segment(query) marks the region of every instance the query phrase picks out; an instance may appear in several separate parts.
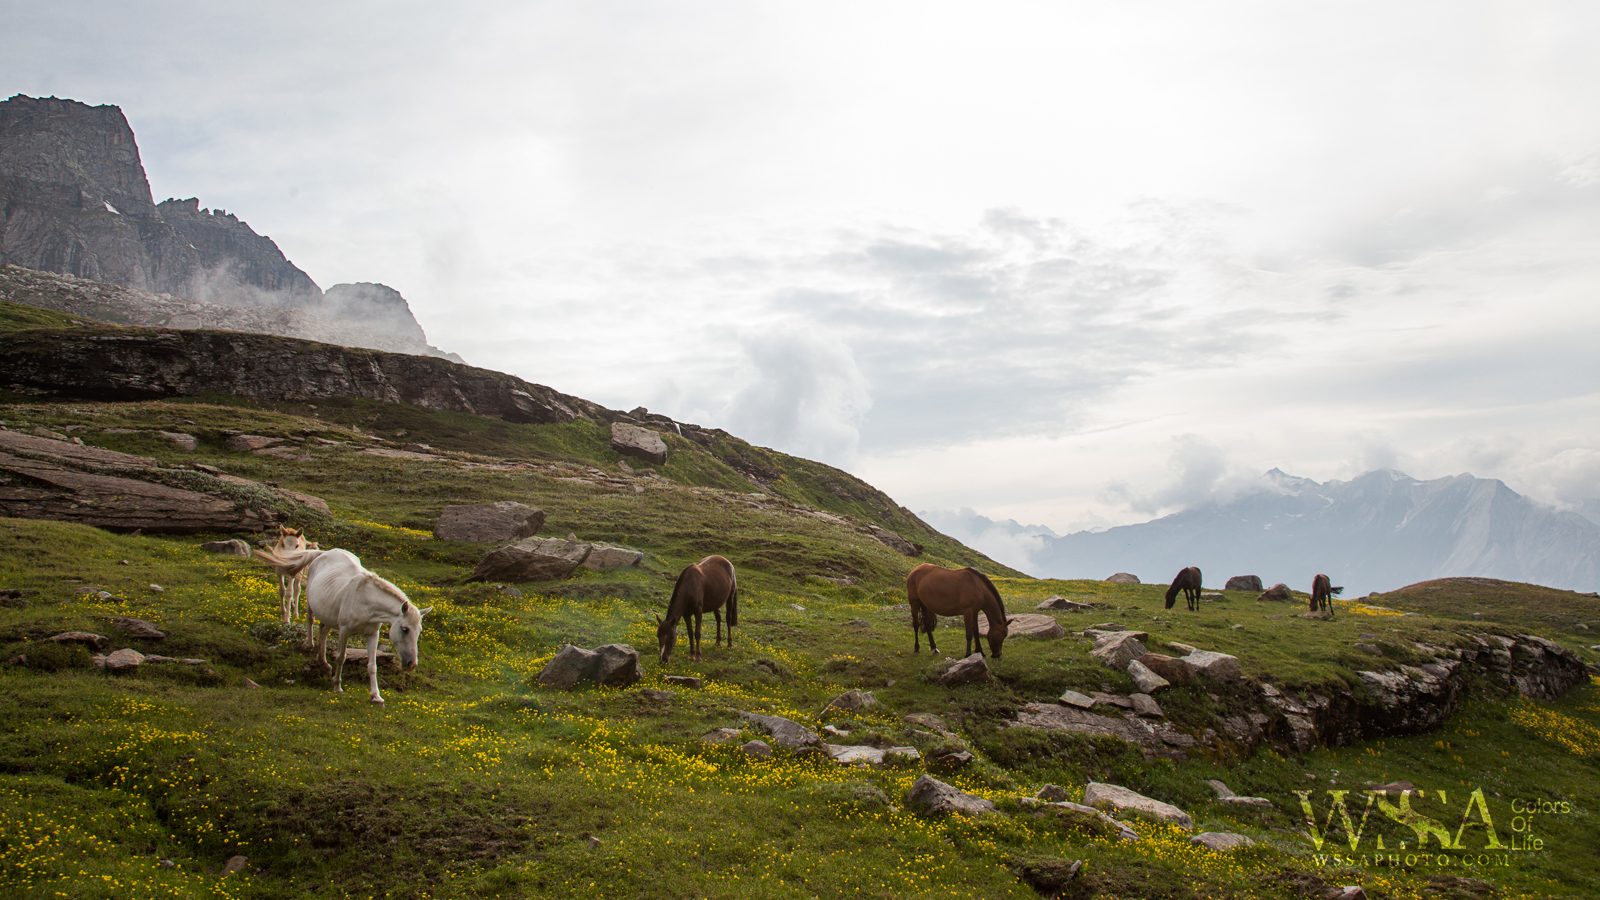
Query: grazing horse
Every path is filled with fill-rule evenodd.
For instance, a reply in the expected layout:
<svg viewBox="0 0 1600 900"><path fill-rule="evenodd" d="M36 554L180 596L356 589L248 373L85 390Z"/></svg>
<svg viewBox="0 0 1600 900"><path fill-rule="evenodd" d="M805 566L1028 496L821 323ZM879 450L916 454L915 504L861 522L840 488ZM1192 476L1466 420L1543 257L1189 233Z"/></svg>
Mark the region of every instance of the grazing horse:
<svg viewBox="0 0 1600 900"><path fill-rule="evenodd" d="M732 649L732 629L737 623L737 585L734 565L722 556L712 555L682 570L675 584L665 620L657 615L658 658L666 666L677 641L677 628L680 618L684 619L689 640L691 661L699 661L701 657L701 633L702 617L705 612L713 613L716 623L716 644L722 644L722 608L726 603L728 632L727 646Z"/></svg>
<svg viewBox="0 0 1600 900"><path fill-rule="evenodd" d="M1201 570L1196 567L1187 567L1178 573L1165 595L1165 609L1172 609L1180 589L1184 594L1189 611L1197 611L1202 588L1202 579Z"/></svg>
<svg viewBox="0 0 1600 900"><path fill-rule="evenodd" d="M1341 594L1343 590L1343 586L1337 587L1331 585L1331 579L1326 574L1317 574L1313 580L1311 599L1309 603L1310 611L1327 611L1331 613L1331 597Z"/></svg>
<svg viewBox="0 0 1600 900"><path fill-rule="evenodd" d="M914 653L920 652L920 634L926 632L931 652L938 653L933 633L940 615L964 617L966 636L966 656L982 650L976 615L982 610L989 623L988 639L993 657L999 660L1010 622L998 591L988 577L974 568L948 569L925 563L912 570L906 578L906 592L909 602L914 639Z"/></svg>
<svg viewBox="0 0 1600 900"><path fill-rule="evenodd" d="M303 549L279 553L257 550L255 556L294 576L306 572L305 604L309 643L312 620L320 621L315 648L317 659L324 671L332 674L335 692L342 692L342 671L351 634L365 633L371 703L382 704L377 675L379 640L386 624L402 670L414 670L418 661L417 644L424 618L433 608L417 608L400 588L363 567L357 557L347 551ZM330 666L326 659L327 636L331 625L339 628L339 653L337 666Z"/></svg>

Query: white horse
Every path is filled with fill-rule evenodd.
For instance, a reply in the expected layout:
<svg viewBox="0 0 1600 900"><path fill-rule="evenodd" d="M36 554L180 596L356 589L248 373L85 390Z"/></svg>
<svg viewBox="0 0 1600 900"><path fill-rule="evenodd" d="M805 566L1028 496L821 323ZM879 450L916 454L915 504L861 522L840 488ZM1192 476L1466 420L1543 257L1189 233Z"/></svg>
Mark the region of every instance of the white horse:
<svg viewBox="0 0 1600 900"><path fill-rule="evenodd" d="M365 633L371 703L383 704L377 677L378 645L384 624L389 626L389 637L395 647L402 671L415 669L418 659L417 643L424 617L432 608L417 608L398 587L363 567L357 557L347 551L303 549L282 553L257 550L254 555L280 570L296 576L303 571L307 577L305 593L308 639L313 620L320 622L315 645L316 655L324 671L332 674L335 692L342 692L342 671L351 634ZM329 626L339 627L339 653L337 667L330 666L325 657Z"/></svg>

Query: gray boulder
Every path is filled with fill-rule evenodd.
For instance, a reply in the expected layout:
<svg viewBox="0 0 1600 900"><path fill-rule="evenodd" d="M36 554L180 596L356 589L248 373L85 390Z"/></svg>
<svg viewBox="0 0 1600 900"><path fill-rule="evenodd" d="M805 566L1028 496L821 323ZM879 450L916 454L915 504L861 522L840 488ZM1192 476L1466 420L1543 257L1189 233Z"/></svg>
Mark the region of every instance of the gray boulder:
<svg viewBox="0 0 1600 900"><path fill-rule="evenodd" d="M752 740L742 745L741 749L748 755L759 758L770 758L772 755L772 749L766 742L759 740Z"/></svg>
<svg viewBox="0 0 1600 900"><path fill-rule="evenodd" d="M498 581L519 582L556 580L566 578L587 559L593 546L587 543L557 538L530 537L515 544L499 548L485 555L467 581Z"/></svg>
<svg viewBox="0 0 1600 900"><path fill-rule="evenodd" d="M1041 614L1017 614L1010 617L1008 628L1008 639L1030 638L1053 639L1065 637L1066 632L1053 616ZM988 637L989 625L986 615L978 618L980 636Z"/></svg>
<svg viewBox="0 0 1600 900"><path fill-rule="evenodd" d="M541 672L537 682L542 686L559 689L569 689L581 683L594 683L611 687L626 687L638 681L642 677L637 650L627 645L614 644L601 646L592 651L572 645L565 646Z"/></svg>
<svg viewBox="0 0 1600 900"><path fill-rule="evenodd" d="M1129 662L1126 672L1133 680L1139 691L1144 695L1153 694L1170 686L1170 682L1146 667L1140 660L1136 659Z"/></svg>
<svg viewBox="0 0 1600 900"><path fill-rule="evenodd" d="M1108 583L1125 584L1139 584L1141 583L1138 577L1132 574L1123 572L1119 572L1105 579Z"/></svg>
<svg viewBox="0 0 1600 900"><path fill-rule="evenodd" d="M1053 784L1046 784L1036 793L1035 798L1043 802L1058 802L1067 800L1069 796L1068 791L1063 787Z"/></svg>
<svg viewBox="0 0 1600 900"><path fill-rule="evenodd" d="M1257 601L1292 602L1294 598L1290 589L1285 584L1279 583L1266 590L1258 596Z"/></svg>
<svg viewBox="0 0 1600 900"><path fill-rule="evenodd" d="M100 660L100 664L107 672L126 672L134 670L145 661L145 656L133 648L125 648L113 652Z"/></svg>
<svg viewBox="0 0 1600 900"><path fill-rule="evenodd" d="M627 687L639 681L642 676L639 653L629 645L613 644L599 647L595 649L596 663L593 679L600 685L610 687Z"/></svg>
<svg viewBox="0 0 1600 900"><path fill-rule="evenodd" d="M583 563L583 567L593 570L603 570L638 566L645 556L644 552L623 546L599 542L592 544L592 549Z"/></svg>
<svg viewBox="0 0 1600 900"><path fill-rule="evenodd" d="M1188 843L1195 845L1203 846L1212 851L1221 852L1229 851L1254 845L1255 841L1246 836L1235 833L1204 832L1194 835Z"/></svg>
<svg viewBox="0 0 1600 900"><path fill-rule="evenodd" d="M915 782L904 799L907 806L925 815L958 814L972 816L995 813L996 809L993 802L962 791L923 773Z"/></svg>
<svg viewBox="0 0 1600 900"><path fill-rule="evenodd" d="M702 736L701 741L712 744L724 744L740 736L741 732L737 729L724 727L720 727L709 732Z"/></svg>
<svg viewBox="0 0 1600 900"><path fill-rule="evenodd" d="M447 506L441 513L433 529L434 536L441 540L484 543L521 540L536 535L547 517L543 510L510 500L504 500L491 503Z"/></svg>
<svg viewBox="0 0 1600 900"><path fill-rule="evenodd" d="M614 422L611 427L610 447L619 454L636 457L658 465L665 464L667 457L667 446L659 433L649 429L621 422Z"/></svg>
<svg viewBox="0 0 1600 900"><path fill-rule="evenodd" d="M1225 584L1224 589L1230 591L1248 591L1259 592L1263 591L1263 584L1261 578L1257 575L1242 575L1230 577Z"/></svg>
<svg viewBox="0 0 1600 900"><path fill-rule="evenodd" d="M1153 697L1145 693L1134 693L1128 697L1132 704L1132 708L1136 715L1143 717L1160 719L1165 717L1163 711Z"/></svg>
<svg viewBox="0 0 1600 900"><path fill-rule="evenodd" d="M1237 657L1213 651L1196 650L1177 660L1177 663L1189 669L1195 678L1228 682L1237 681L1242 678L1242 667Z"/></svg>
<svg viewBox="0 0 1600 900"><path fill-rule="evenodd" d="M824 744L815 733L793 721L782 717L740 712L739 716L769 734L781 746L794 751L810 748L821 748Z"/></svg>
<svg viewBox="0 0 1600 900"><path fill-rule="evenodd" d="M1091 655L1106 666L1124 672L1130 663L1143 657L1149 652L1142 641L1148 637L1147 632L1135 631L1118 631L1103 633L1096 637Z"/></svg>
<svg viewBox="0 0 1600 900"><path fill-rule="evenodd" d="M109 646L109 638L97 634L79 631L71 631L54 635L47 639L53 642L60 643L80 643L93 650L103 650Z"/></svg>
<svg viewBox="0 0 1600 900"><path fill-rule="evenodd" d="M1193 682L1195 676L1193 670L1176 658L1163 654L1149 653L1139 658L1138 663L1154 674L1172 684L1188 684Z"/></svg>
<svg viewBox="0 0 1600 900"><path fill-rule="evenodd" d="M852 712L877 705L878 701L872 692L864 692L858 689L852 689L839 695L829 702L824 710L825 713L831 711Z"/></svg>
<svg viewBox="0 0 1600 900"><path fill-rule="evenodd" d="M1091 781L1085 788L1084 803L1092 807L1106 802L1117 809L1137 812L1178 826L1191 831L1194 826L1192 818L1177 807L1145 796L1124 787Z"/></svg>
<svg viewBox="0 0 1600 900"><path fill-rule="evenodd" d="M1095 699L1071 689L1064 691L1058 702L1083 709L1091 709L1095 702Z"/></svg>
<svg viewBox="0 0 1600 900"><path fill-rule="evenodd" d="M131 617L116 616L108 618L111 624L134 638L156 640L165 638L166 634L158 629L149 621Z"/></svg>
<svg viewBox="0 0 1600 900"><path fill-rule="evenodd" d="M990 672L985 659L981 653L975 653L971 656L953 662L937 679L940 684L950 687L986 681L990 679Z"/></svg>
<svg viewBox="0 0 1600 900"><path fill-rule="evenodd" d="M251 557L251 548L245 541L237 539L206 542L201 545L201 549L211 552L226 555L245 557Z"/></svg>

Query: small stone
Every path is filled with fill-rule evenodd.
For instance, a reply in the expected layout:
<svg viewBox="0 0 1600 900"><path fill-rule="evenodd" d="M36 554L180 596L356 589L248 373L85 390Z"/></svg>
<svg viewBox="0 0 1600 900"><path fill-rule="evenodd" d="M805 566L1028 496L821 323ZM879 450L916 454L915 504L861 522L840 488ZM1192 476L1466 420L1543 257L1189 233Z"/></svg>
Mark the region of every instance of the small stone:
<svg viewBox="0 0 1600 900"><path fill-rule="evenodd" d="M1255 845L1255 841L1246 836L1234 833L1204 832L1191 837L1189 844L1203 846L1210 850L1217 852L1224 852Z"/></svg>
<svg viewBox="0 0 1600 900"><path fill-rule="evenodd" d="M1176 807L1140 794L1122 786L1090 781L1085 790L1084 804L1092 807L1104 802L1118 809L1135 811L1179 826L1187 830L1193 830L1193 821L1191 817Z"/></svg>
<svg viewBox="0 0 1600 900"><path fill-rule="evenodd" d="M602 842L596 837L590 836L588 839L588 845L591 850L596 850L600 847Z"/></svg>
<svg viewBox="0 0 1600 900"><path fill-rule="evenodd" d="M165 588L161 585L152 583L148 585L149 590L158 593L164 592Z"/></svg>
<svg viewBox="0 0 1600 900"><path fill-rule="evenodd" d="M996 809L992 801L967 793L923 773L915 782L905 798L906 805L915 809L925 815L936 815L950 813L968 815L980 815L994 813Z"/></svg>
<svg viewBox="0 0 1600 900"><path fill-rule="evenodd" d="M1331 900L1367 900L1367 895L1362 887L1355 885L1347 885L1337 889L1337 892L1332 894Z"/></svg>
<svg viewBox="0 0 1600 900"><path fill-rule="evenodd" d="M742 750L749 755L760 758L770 758L772 755L772 749L766 742L759 740L752 740L742 745Z"/></svg>
<svg viewBox="0 0 1600 900"><path fill-rule="evenodd" d="M702 688L702 681L699 677L691 676L668 675L663 677L664 681L689 688L698 689Z"/></svg>
<svg viewBox="0 0 1600 900"><path fill-rule="evenodd" d="M1357 643L1352 646L1356 649L1371 655L1380 657L1384 655L1382 650L1378 647L1372 644L1366 643Z"/></svg>
<svg viewBox="0 0 1600 900"><path fill-rule="evenodd" d="M1084 709L1089 709L1094 705L1095 700L1087 695L1071 690L1066 690L1059 699L1060 703Z"/></svg>
<svg viewBox="0 0 1600 900"><path fill-rule="evenodd" d="M250 546L244 541L237 539L206 542L201 545L201 549L225 555L248 557L252 555Z"/></svg>
<svg viewBox="0 0 1600 900"><path fill-rule="evenodd" d="M1154 672L1136 659L1129 663L1126 671L1142 694L1147 696L1161 690L1170 687L1170 682Z"/></svg>
<svg viewBox="0 0 1600 900"><path fill-rule="evenodd" d="M222 870L222 875L225 877L242 871L246 869L248 865L248 859L243 856L237 855L232 857L227 861Z"/></svg>
<svg viewBox="0 0 1600 900"><path fill-rule="evenodd" d="M986 681L990 679L990 672L985 659L981 653L975 653L970 656L954 662L938 679L940 684L951 687Z"/></svg>
<svg viewBox="0 0 1600 900"><path fill-rule="evenodd" d="M1237 796L1225 783L1219 780L1212 779L1205 782L1212 787L1219 799L1229 799Z"/></svg>
<svg viewBox="0 0 1600 900"><path fill-rule="evenodd" d="M124 648L107 655L101 664L107 671L116 672L124 672L134 670L145 661L144 655L138 651L131 648Z"/></svg>
<svg viewBox="0 0 1600 900"><path fill-rule="evenodd" d="M247 677L243 679L243 683L246 688L253 689L258 689L262 686Z"/></svg>
<svg viewBox="0 0 1600 900"><path fill-rule="evenodd" d="M737 729L723 727L714 729L702 736L701 741L712 744L723 744L740 736L741 732Z"/></svg>
<svg viewBox="0 0 1600 900"><path fill-rule="evenodd" d="M120 565L131 565L130 561L126 559L122 559L118 561Z"/></svg>
<svg viewBox="0 0 1600 900"><path fill-rule="evenodd" d="M1151 718L1164 718L1164 713L1154 699L1150 695L1143 693L1136 693L1129 696L1129 700L1132 701L1134 713L1139 716Z"/></svg>
<svg viewBox="0 0 1600 900"><path fill-rule="evenodd" d="M1069 792L1063 787L1053 784L1046 784L1036 793L1035 798L1043 802L1058 802L1067 800L1069 796Z"/></svg>
<svg viewBox="0 0 1600 900"><path fill-rule="evenodd" d="M116 616L107 619L113 626L125 632L134 638L140 639L157 640L166 638L166 634L146 620L132 617Z"/></svg>
<svg viewBox="0 0 1600 900"><path fill-rule="evenodd" d="M651 700L662 701L671 699L676 695L673 692L647 688L640 691L641 696Z"/></svg>
<svg viewBox="0 0 1600 900"><path fill-rule="evenodd" d="M834 710L853 712L866 708L876 706L878 702L872 692L864 692L857 689L852 689L836 697L828 703L823 712Z"/></svg>
<svg viewBox="0 0 1600 900"><path fill-rule="evenodd" d="M51 636L48 640L59 643L80 643L97 650L102 650L109 646L109 638L97 634L79 631L70 631Z"/></svg>

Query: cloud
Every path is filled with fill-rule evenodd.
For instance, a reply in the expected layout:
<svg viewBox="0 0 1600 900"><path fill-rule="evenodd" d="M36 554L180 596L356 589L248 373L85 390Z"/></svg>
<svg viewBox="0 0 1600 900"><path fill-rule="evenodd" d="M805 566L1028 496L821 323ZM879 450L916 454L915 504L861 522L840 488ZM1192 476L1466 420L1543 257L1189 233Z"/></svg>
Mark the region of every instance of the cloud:
<svg viewBox="0 0 1600 900"><path fill-rule="evenodd" d="M873 404L868 385L847 345L796 326L768 333L743 337L739 343L754 374L733 397L722 417L729 429L753 442L779 448L791 454L843 464L853 461L859 441L861 420Z"/></svg>
<svg viewBox="0 0 1600 900"><path fill-rule="evenodd" d="M980 514L968 507L953 511L940 509L920 511L916 514L939 531L956 539L1001 563L1026 572L1032 568L1035 555L1045 548L1044 538L1058 535L1045 525L1021 525L1014 519L996 521Z"/></svg>
<svg viewBox="0 0 1600 900"><path fill-rule="evenodd" d="M1151 515L1193 509L1213 503L1225 504L1245 495L1269 489L1269 482L1259 473L1242 470L1230 464L1224 451L1194 434L1186 434L1172 438L1174 448L1168 460L1170 476L1166 483L1150 492L1139 492L1123 482L1112 482L1102 494L1102 499L1119 503L1137 512Z"/></svg>

